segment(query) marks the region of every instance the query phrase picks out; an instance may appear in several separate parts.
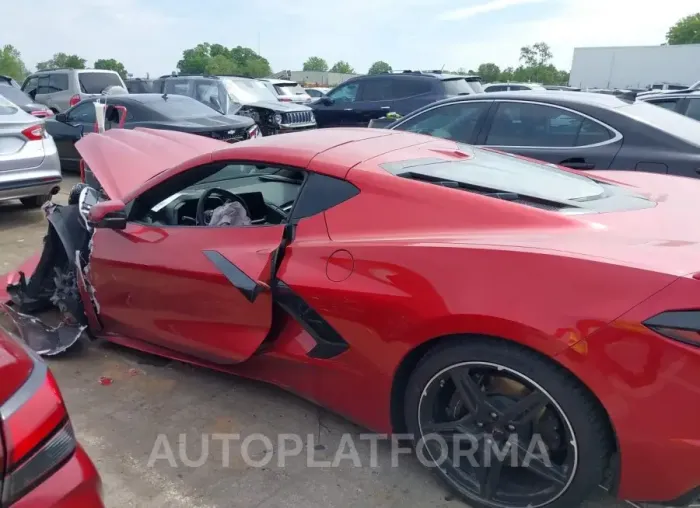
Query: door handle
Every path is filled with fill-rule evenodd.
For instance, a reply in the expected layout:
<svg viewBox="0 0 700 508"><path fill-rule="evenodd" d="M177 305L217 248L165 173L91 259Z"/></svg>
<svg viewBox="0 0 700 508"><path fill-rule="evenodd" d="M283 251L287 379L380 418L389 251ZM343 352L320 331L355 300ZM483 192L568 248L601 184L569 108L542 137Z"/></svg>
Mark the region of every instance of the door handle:
<svg viewBox="0 0 700 508"><path fill-rule="evenodd" d="M595 164L586 162L584 159L569 159L560 162L559 165L567 167L572 169L583 170L595 169Z"/></svg>
<svg viewBox="0 0 700 508"><path fill-rule="evenodd" d="M389 106L385 106L380 108L383 110L388 110L392 108Z"/></svg>
<svg viewBox="0 0 700 508"><path fill-rule="evenodd" d="M344 111L353 111L353 109L351 108L345 108Z"/></svg>

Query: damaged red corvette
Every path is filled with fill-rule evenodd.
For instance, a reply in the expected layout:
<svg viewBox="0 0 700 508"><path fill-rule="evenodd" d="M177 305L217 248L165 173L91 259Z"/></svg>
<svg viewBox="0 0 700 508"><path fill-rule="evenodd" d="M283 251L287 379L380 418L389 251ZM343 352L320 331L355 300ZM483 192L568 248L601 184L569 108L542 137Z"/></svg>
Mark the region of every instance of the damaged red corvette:
<svg viewBox="0 0 700 508"><path fill-rule="evenodd" d="M576 172L506 154L414 134L370 129L332 129L262 138L233 145L177 132L134 129L87 135L76 144L84 160L85 184L75 189L68 206L47 205L49 229L42 252L8 277L4 305L26 343L42 354L59 354L82 336L104 339L147 352L277 384L381 433L410 433L445 484L472 506L506 508L578 506L601 484L622 499L681 505L694 501L700 490L700 235L686 218L700 194L699 181L637 172ZM493 459L506 448L514 453L516 461ZM533 439L544 454L530 454ZM466 435L477 449L463 450Z"/></svg>

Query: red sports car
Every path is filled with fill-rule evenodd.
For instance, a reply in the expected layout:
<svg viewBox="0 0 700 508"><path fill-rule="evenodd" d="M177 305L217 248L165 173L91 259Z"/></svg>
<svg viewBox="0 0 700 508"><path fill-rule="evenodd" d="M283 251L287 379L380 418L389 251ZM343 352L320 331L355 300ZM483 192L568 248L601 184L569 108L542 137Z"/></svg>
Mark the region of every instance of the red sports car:
<svg viewBox="0 0 700 508"><path fill-rule="evenodd" d="M51 373L43 361L0 329L0 433L0 490L3 507L22 508L104 508L101 496L102 490L101 481L93 464L76 441L61 394Z"/></svg>
<svg viewBox="0 0 700 508"><path fill-rule="evenodd" d="M687 504L700 494L700 234L691 218L700 194L700 181L636 172L581 173L511 155L409 133L368 129L332 129L256 139L231 146L208 138L173 132L134 129L87 135L76 144L83 158L85 185L75 190L68 206L45 206L50 226L43 252L8 277L6 306L30 346L49 355L70 347L81 332L145 351L273 383L299 394L377 432L411 434L439 477L471 506L496 508L577 507L602 483L619 498L664 503Z"/></svg>

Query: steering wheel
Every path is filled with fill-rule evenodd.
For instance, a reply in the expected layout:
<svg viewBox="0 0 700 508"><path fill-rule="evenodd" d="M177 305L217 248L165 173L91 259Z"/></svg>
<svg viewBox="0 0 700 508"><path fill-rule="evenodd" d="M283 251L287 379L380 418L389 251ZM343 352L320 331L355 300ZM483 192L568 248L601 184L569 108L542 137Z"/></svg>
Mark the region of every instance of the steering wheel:
<svg viewBox="0 0 700 508"><path fill-rule="evenodd" d="M241 204L249 217L250 217L250 211L245 201L237 195L225 189L213 187L203 192L198 201L196 212L196 225L208 225L209 221L205 215L206 211L206 203L209 198L214 195L218 195L224 200L224 204L230 202L235 201Z"/></svg>

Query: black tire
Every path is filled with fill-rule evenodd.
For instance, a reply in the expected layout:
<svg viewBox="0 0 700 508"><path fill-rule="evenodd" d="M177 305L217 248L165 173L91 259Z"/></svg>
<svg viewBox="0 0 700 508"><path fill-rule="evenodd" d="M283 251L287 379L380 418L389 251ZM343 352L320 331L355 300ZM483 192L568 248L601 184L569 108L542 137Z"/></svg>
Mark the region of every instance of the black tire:
<svg viewBox="0 0 700 508"><path fill-rule="evenodd" d="M27 208L38 208L42 206L46 202L50 200L52 196L49 194L44 195L36 196L21 198L20 200L23 206Z"/></svg>
<svg viewBox="0 0 700 508"><path fill-rule="evenodd" d="M418 446L421 435L419 416L421 400L427 393L432 381L449 374L450 368L468 362L483 362L504 367L527 378L544 390L544 394L554 400L572 428L576 450L577 464L571 471L567 486L558 497L537 506L549 508L577 508L589 498L603 481L612 450L612 438L607 418L602 409L580 382L564 369L540 354L510 342L487 338L465 337L464 342L452 342L436 348L424 357L411 375L406 389L404 413L408 432L414 437L414 446ZM430 468L451 491L473 508L492 508L517 505L486 502L477 495L472 496L453 481L447 473L437 466ZM439 387L444 386L444 382L439 380Z"/></svg>

